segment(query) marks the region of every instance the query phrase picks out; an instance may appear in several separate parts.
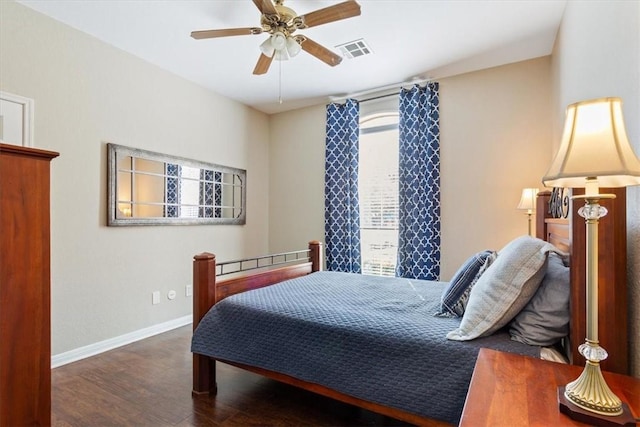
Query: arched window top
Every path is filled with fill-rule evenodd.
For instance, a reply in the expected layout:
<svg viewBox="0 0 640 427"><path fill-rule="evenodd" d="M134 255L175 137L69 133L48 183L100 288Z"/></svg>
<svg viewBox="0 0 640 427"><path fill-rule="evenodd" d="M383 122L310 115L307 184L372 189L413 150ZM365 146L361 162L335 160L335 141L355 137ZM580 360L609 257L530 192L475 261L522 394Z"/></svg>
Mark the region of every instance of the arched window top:
<svg viewBox="0 0 640 427"><path fill-rule="evenodd" d="M362 118L360 122L360 128L366 128L394 123L398 123L399 112L382 112L368 115Z"/></svg>
<svg viewBox="0 0 640 427"><path fill-rule="evenodd" d="M377 132L397 128L399 120L399 116L398 112L382 112L363 117L360 122L360 133L366 133Z"/></svg>

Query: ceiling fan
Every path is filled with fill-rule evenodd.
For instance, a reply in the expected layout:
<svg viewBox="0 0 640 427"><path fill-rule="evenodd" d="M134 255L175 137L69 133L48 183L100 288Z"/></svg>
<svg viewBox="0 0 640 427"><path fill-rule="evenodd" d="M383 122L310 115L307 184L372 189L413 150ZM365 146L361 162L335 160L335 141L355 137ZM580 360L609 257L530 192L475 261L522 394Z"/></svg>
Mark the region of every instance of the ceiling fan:
<svg viewBox="0 0 640 427"><path fill-rule="evenodd" d="M195 39L203 39L244 35L256 35L265 32L271 35L260 46L261 54L253 71L255 75L265 74L268 70L273 59L280 60L285 60L296 55L303 50L331 66L335 66L341 62L342 58L333 52L303 35L292 35L296 30L308 28L360 15L360 6L355 0L350 0L302 15L297 15L295 11L283 5L284 0L252 0L261 13L261 27L254 27L192 31L190 36Z"/></svg>

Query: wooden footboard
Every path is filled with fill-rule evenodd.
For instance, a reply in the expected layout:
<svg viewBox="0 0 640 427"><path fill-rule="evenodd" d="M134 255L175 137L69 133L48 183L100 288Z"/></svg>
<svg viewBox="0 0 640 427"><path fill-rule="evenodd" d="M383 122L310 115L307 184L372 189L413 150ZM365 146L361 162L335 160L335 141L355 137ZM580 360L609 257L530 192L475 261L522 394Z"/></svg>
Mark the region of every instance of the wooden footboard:
<svg viewBox="0 0 640 427"><path fill-rule="evenodd" d="M323 262L323 244L318 241L310 241L308 250L277 255L284 258L284 262L273 262L274 256L268 256L272 261L264 265L260 265L259 260L267 257L227 262L223 265L238 264L239 268L230 273L218 272L215 255L210 253L203 253L195 256L193 263L193 331L197 327L200 321L214 304L231 295L267 286L322 270ZM217 390L215 376L215 359L193 353L193 395L198 395L210 393L215 394ZM255 261L255 266L249 268L250 272L244 273L243 263ZM297 256L291 261L287 260L287 254L298 254L303 252L307 255L301 258ZM227 274L232 276L219 278L218 273ZM243 272L241 276L236 277L231 274ZM217 266L222 270L223 263ZM282 265L275 269L273 265Z"/></svg>

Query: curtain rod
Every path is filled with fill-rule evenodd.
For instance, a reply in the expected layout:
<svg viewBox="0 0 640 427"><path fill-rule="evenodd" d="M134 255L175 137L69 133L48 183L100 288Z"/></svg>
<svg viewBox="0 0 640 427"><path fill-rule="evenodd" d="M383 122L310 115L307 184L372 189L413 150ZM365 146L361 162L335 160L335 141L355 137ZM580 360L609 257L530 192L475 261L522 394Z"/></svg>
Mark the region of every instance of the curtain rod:
<svg viewBox="0 0 640 427"><path fill-rule="evenodd" d="M372 101L389 97L398 96L398 93L396 92L392 92L394 93L391 93L383 95L373 96L369 98L361 99L358 100L358 102L362 103L370 101Z"/></svg>
<svg viewBox="0 0 640 427"><path fill-rule="evenodd" d="M385 93L391 90L396 90L401 89L405 86L412 86L430 82L434 80L430 78L425 79L414 79L407 81L381 87L375 88L341 96L329 96L329 102L334 103L342 102L350 98L356 99L359 102L366 102L397 95L397 92ZM373 95L368 98L362 98L369 95Z"/></svg>

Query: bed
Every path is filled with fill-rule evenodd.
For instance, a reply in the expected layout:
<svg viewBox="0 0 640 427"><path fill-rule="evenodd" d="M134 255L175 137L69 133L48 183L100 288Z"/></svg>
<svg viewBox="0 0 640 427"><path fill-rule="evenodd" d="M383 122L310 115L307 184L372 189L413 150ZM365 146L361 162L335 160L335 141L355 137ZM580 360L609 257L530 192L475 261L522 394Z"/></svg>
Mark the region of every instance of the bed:
<svg viewBox="0 0 640 427"><path fill-rule="evenodd" d="M442 303L441 297L450 284L395 278L392 285L376 277L321 271L323 250L320 242L312 241L307 251L273 255L255 260L255 268L267 257L268 264L278 264L282 258L282 265L267 269L257 268L246 273L225 275L221 268L229 267L229 263L216 264L215 254L204 253L194 256L194 283L193 394L216 393L215 362L220 361L281 381L404 421L420 425L457 425L479 348L486 347L537 357L541 354L539 347L512 340L507 328L500 328L486 336L460 341L446 338L456 330L460 336L468 333L464 318L433 316ZM574 218L549 218L551 193L545 192L538 198L537 235L571 256L571 266L580 265L579 254L584 252L584 239L578 236L585 226L575 226ZM579 283L582 276L571 270L571 329L564 341L568 350L581 341L571 335L580 333L580 310L573 307L584 287ZM610 233L619 223L612 221L613 225L601 225L600 236L609 242L619 244L620 233ZM626 364L625 355L612 352L611 365ZM621 281L622 271L610 272L605 265L603 274ZM613 201L614 215L624 210ZM610 307L605 300L603 308Z"/></svg>

